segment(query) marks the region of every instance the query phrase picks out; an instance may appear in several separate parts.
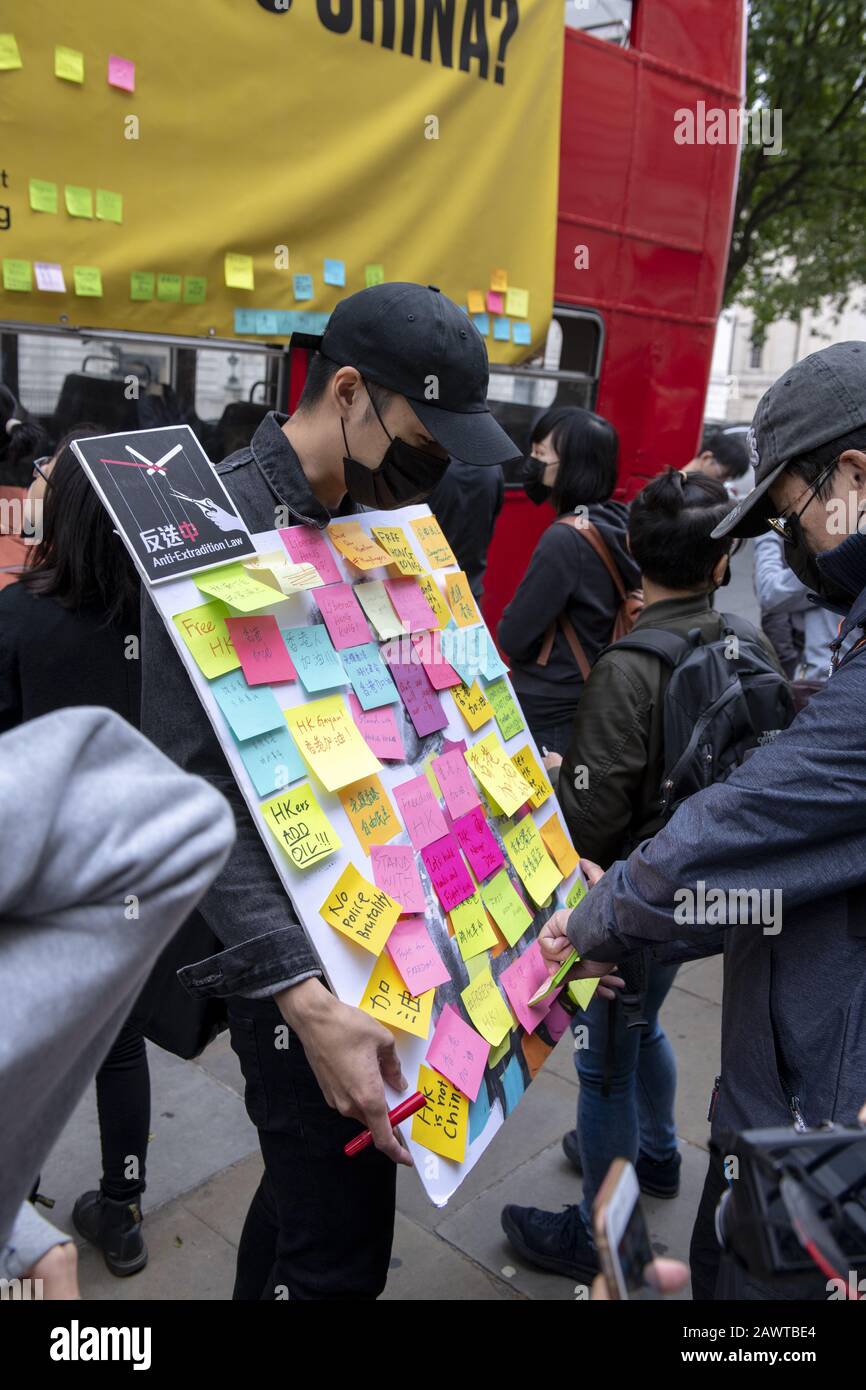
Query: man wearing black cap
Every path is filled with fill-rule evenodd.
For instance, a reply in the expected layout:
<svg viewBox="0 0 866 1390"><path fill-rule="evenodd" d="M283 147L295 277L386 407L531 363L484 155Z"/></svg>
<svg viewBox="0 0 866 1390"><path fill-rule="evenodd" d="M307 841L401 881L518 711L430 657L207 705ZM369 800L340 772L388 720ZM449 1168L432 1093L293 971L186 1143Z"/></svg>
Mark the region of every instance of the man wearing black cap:
<svg viewBox="0 0 866 1390"><path fill-rule="evenodd" d="M650 948L659 960L689 959L713 952L712 938L723 928L725 962L722 1016L722 1074L712 1100L711 1162L692 1240L692 1278L694 1298L827 1298L828 1284L818 1270L775 1286L758 1281L719 1248L714 1232L714 1211L725 1184L723 1161L735 1132L767 1126L815 1127L827 1119L854 1124L866 1071L866 415L866 342L832 345L791 367L758 404L750 440L757 486L718 526L713 536L752 536L772 527L784 537L787 561L823 602L842 616L829 684L772 744L759 748L729 779L689 798L662 831L605 874L589 865L593 890L575 910L556 912L542 930L541 945L550 967L575 947L583 958L576 975L601 976L638 948ZM781 922L773 922L746 894L755 889L781 894ZM714 909L694 910L717 889Z"/></svg>
<svg viewBox="0 0 866 1390"><path fill-rule="evenodd" d="M234 809L238 833L236 848L200 909L214 935L214 954L178 972L190 993L227 997L232 1043L244 1071L247 1110L259 1130L265 1172L247 1217L240 1244L234 1297L241 1300L375 1298L385 1285L392 1241L396 1164L412 1162L388 1123L383 1077L398 1090L405 1087L391 1033L367 1015L340 1002L322 982L320 966L269 858L198 698L154 606L144 597L142 730L182 767L201 774L223 791ZM299 407L291 419L272 411L258 428L250 444L216 466L251 533L302 523L323 529L333 517L365 508L395 508L426 499L454 456L489 466L520 454L486 407L488 365L484 342L463 311L433 287L391 282L352 295L337 306L317 347ZM341 1151L361 1123L373 1132L375 1146L348 1162ZM277 1045L289 1024L289 1047Z"/></svg>

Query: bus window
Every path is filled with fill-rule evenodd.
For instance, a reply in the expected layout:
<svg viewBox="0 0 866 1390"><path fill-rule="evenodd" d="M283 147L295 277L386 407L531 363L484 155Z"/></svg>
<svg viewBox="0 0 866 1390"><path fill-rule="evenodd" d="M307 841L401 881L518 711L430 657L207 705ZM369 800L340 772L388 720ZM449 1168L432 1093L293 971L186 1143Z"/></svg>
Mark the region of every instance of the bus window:
<svg viewBox="0 0 866 1390"><path fill-rule="evenodd" d="M138 401L144 393L159 391L170 379L170 348L150 342L144 344L84 336L23 332L18 335L18 388L20 403L57 439L80 422L96 423L110 432L139 427Z"/></svg>
<svg viewBox="0 0 866 1390"><path fill-rule="evenodd" d="M591 34L595 37L625 47L629 42L632 22L633 0L565 0L565 25L569 28L578 29Z"/></svg>

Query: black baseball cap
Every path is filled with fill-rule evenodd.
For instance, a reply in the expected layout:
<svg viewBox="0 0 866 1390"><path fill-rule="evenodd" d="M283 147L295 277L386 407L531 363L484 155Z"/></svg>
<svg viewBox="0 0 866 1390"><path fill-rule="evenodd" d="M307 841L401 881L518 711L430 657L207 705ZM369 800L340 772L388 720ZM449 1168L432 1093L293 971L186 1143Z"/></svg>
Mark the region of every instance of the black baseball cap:
<svg viewBox="0 0 866 1390"><path fill-rule="evenodd" d="M436 287L406 282L390 282L367 288L343 299L333 311L320 340L304 334L304 344L315 348L332 362L356 368L365 379L405 397L429 433L453 457L472 464L491 467L522 457L522 452L490 413L487 401L489 367L485 343L469 317Z"/></svg>
<svg viewBox="0 0 866 1390"><path fill-rule="evenodd" d="M755 469L756 487L711 532L712 538L757 536L769 528L768 518L776 514L767 490L794 459L841 438L866 425L866 342L851 341L832 345L810 355L793 365L766 391L759 402L747 438L751 462Z"/></svg>

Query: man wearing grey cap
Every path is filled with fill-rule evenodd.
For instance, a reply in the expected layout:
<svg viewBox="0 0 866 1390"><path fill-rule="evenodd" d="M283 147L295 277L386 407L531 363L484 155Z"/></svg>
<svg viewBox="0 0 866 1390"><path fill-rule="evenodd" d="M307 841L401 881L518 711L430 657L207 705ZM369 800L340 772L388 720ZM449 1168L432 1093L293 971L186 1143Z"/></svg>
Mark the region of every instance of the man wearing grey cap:
<svg viewBox="0 0 866 1390"><path fill-rule="evenodd" d="M854 1123L866 1089L866 662L866 342L847 342L816 352L787 371L766 393L757 407L750 441L757 486L719 525L713 535L755 536L770 528L782 535L787 561L822 603L841 616L830 681L786 730L755 753L727 779L688 799L661 832L604 873L589 865L592 890L577 908L556 913L545 926L540 942L550 969L575 947L583 958L574 976L603 976L634 951L648 947L659 960L689 959L716 952L719 933L723 939L722 1074L712 1095L711 1164L691 1242L693 1296L698 1299L827 1298L827 1279L816 1270L777 1287L758 1282L720 1248L714 1234L714 1211L725 1184L722 1162L733 1134L752 1127Z"/></svg>

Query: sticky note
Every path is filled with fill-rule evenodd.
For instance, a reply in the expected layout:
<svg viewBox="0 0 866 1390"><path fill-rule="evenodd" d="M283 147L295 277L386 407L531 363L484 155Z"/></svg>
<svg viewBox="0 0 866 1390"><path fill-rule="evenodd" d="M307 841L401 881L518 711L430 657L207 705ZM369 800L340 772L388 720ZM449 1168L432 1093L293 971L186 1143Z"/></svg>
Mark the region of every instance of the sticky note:
<svg viewBox="0 0 866 1390"><path fill-rule="evenodd" d="M365 283L366 287L371 287L383 283L385 278L383 265L378 264L365 265Z"/></svg>
<svg viewBox="0 0 866 1390"><path fill-rule="evenodd" d="M554 1001L555 997L551 996L531 1008L528 1002L538 988L549 980L549 972L542 956L538 941L533 941L530 946L499 974L499 982L505 992L513 1012L526 1032L531 1033L544 1020Z"/></svg>
<svg viewBox="0 0 866 1390"><path fill-rule="evenodd" d="M316 624L311 626L283 629L283 638L299 677L307 693L313 693L345 686L346 682L345 672L334 649L324 624Z"/></svg>
<svg viewBox="0 0 866 1390"><path fill-rule="evenodd" d="M240 562L234 562L194 576L194 581L198 589L245 613L256 612L276 602L274 590L258 580L244 568Z"/></svg>
<svg viewBox="0 0 866 1390"><path fill-rule="evenodd" d="M461 998L472 1022L478 1031L492 1047L498 1046L510 1031L513 1021L512 1016L492 976L488 963L461 993Z"/></svg>
<svg viewBox="0 0 866 1390"><path fill-rule="evenodd" d="M421 856L435 891L444 910L450 911L471 896L474 890L474 885L461 856L457 842L449 832L421 850Z"/></svg>
<svg viewBox="0 0 866 1390"><path fill-rule="evenodd" d="M399 696L387 667L383 661L377 643L372 642L346 649L340 652L341 662L354 691L365 711L398 702Z"/></svg>
<svg viewBox="0 0 866 1390"><path fill-rule="evenodd" d="M576 907L582 899L586 896L587 890L582 878L578 878L578 880L574 883L566 896L566 905L571 908Z"/></svg>
<svg viewBox="0 0 866 1390"><path fill-rule="evenodd" d="M492 879L480 885L480 891L485 907L503 934L510 947L514 947L532 922L532 916L509 878L507 871L503 868Z"/></svg>
<svg viewBox="0 0 866 1390"><path fill-rule="evenodd" d="M416 998L441 985L450 981L450 971L439 955L429 933L423 916L405 916L400 918L392 930L385 948L405 985Z"/></svg>
<svg viewBox="0 0 866 1390"><path fill-rule="evenodd" d="M485 694L493 709L502 739L507 740L525 729L525 723L512 695L505 678L499 678L486 686Z"/></svg>
<svg viewBox="0 0 866 1390"><path fill-rule="evenodd" d="M488 337L490 332L490 319L487 313L472 314L472 321L479 333L483 337Z"/></svg>
<svg viewBox="0 0 866 1390"><path fill-rule="evenodd" d="M530 798L531 788L514 766L495 736L478 742L467 749L465 756L471 770L507 816L513 815Z"/></svg>
<svg viewBox="0 0 866 1390"><path fill-rule="evenodd" d="M110 53L108 60L108 84L125 91L135 92L135 62Z"/></svg>
<svg viewBox="0 0 866 1390"><path fill-rule="evenodd" d="M393 794L398 804L404 824L415 849L420 851L448 834L448 829L441 811L425 776L420 775L394 788Z"/></svg>
<svg viewBox="0 0 866 1390"><path fill-rule="evenodd" d="M538 827L543 842L565 878L569 877L579 863L579 856L572 844L556 812Z"/></svg>
<svg viewBox="0 0 866 1390"><path fill-rule="evenodd" d="M433 768L449 813L455 820L479 807L480 803L476 790L467 769L465 760L461 752L454 750L433 758Z"/></svg>
<svg viewBox="0 0 866 1390"><path fill-rule="evenodd" d="M310 785L305 783L298 787L291 788L262 805L261 810L272 833L294 867L303 870L321 862L341 847L341 841L322 810Z"/></svg>
<svg viewBox="0 0 866 1390"><path fill-rule="evenodd" d="M9 33L0 34L0 71L21 69L23 65L15 36Z"/></svg>
<svg viewBox="0 0 866 1390"><path fill-rule="evenodd" d="M96 297L102 297L103 291L101 272L99 268L90 266L73 266L73 275L74 291L77 296Z"/></svg>
<svg viewBox="0 0 866 1390"><path fill-rule="evenodd" d="M507 270L502 268L497 268L491 273L490 286L491 290L504 293L508 288L508 277Z"/></svg>
<svg viewBox="0 0 866 1390"><path fill-rule="evenodd" d="M376 844L371 849L371 864L375 883L399 903L403 914L424 914L426 910L426 897L417 868L415 851L411 845Z"/></svg>
<svg viewBox="0 0 866 1390"><path fill-rule="evenodd" d="M493 709L476 680L469 688L462 684L451 688L451 694L458 709L471 730L476 731L493 717Z"/></svg>
<svg viewBox="0 0 866 1390"><path fill-rule="evenodd" d="M340 650L370 643L372 635L351 586L342 582L317 589L314 597L323 617L335 649Z"/></svg>
<svg viewBox="0 0 866 1390"><path fill-rule="evenodd" d="M527 815L516 825L503 833L503 843L512 864L536 905L541 906L562 880L562 873L548 854L531 816Z"/></svg>
<svg viewBox="0 0 866 1390"><path fill-rule="evenodd" d="M498 292L490 291L486 297L486 305L488 312L494 316L494 327L498 317L504 314L504 295Z"/></svg>
<svg viewBox="0 0 866 1390"><path fill-rule="evenodd" d="M428 1103L413 1115L411 1137L413 1141L444 1158L459 1164L465 1160L469 1117L469 1100L456 1087L437 1072L423 1064L419 1068L416 1089L425 1095Z"/></svg>
<svg viewBox="0 0 866 1390"><path fill-rule="evenodd" d="M313 299L314 295L313 278L310 274L296 274L292 276L293 286L293 296L296 301L305 301Z"/></svg>
<svg viewBox="0 0 866 1390"><path fill-rule="evenodd" d="M157 273L157 292L156 296L158 301L179 303L181 299L182 283L182 276L174 273Z"/></svg>
<svg viewBox="0 0 866 1390"><path fill-rule="evenodd" d="M27 260L11 258L3 258L3 286L5 290L26 292L32 290L32 270L31 263Z"/></svg>
<svg viewBox="0 0 866 1390"><path fill-rule="evenodd" d="M39 212L53 214L58 213L58 188L56 183L40 179L30 178L29 183L29 202L32 209Z"/></svg>
<svg viewBox="0 0 866 1390"><path fill-rule="evenodd" d="M324 921L346 937L377 957L381 955L391 931L399 916L399 905L386 893L364 878L350 862L345 868L319 910Z"/></svg>
<svg viewBox="0 0 866 1390"><path fill-rule="evenodd" d="M512 1040L509 1032L504 1038L501 1043L492 1049L488 1061L488 1069L494 1069L511 1050Z"/></svg>
<svg viewBox="0 0 866 1390"><path fill-rule="evenodd" d="M427 778L434 796L438 799L441 797L441 789L432 767L433 753L427 755L424 760L423 765L424 774Z"/></svg>
<svg viewBox="0 0 866 1390"><path fill-rule="evenodd" d="M355 595L381 641L403 634L403 626L394 609L382 580L359 582L354 588Z"/></svg>
<svg viewBox="0 0 866 1390"><path fill-rule="evenodd" d="M84 57L82 52L57 44L54 51L55 55L54 69L56 77L81 84L84 82Z"/></svg>
<svg viewBox="0 0 866 1390"><path fill-rule="evenodd" d="M411 576L423 573L423 567L418 560L410 543L403 529L397 526L371 526L371 533L379 544L390 556L402 575Z"/></svg>
<svg viewBox="0 0 866 1390"><path fill-rule="evenodd" d="M273 551L246 558L242 562L244 567L253 577L284 595L288 595L304 591L311 588L321 586L322 580L312 565L292 563L283 551Z"/></svg>
<svg viewBox="0 0 866 1390"><path fill-rule="evenodd" d="M453 620L441 594L434 581L432 575L426 574L418 576L418 582L426 600L436 618L439 630L445 629Z"/></svg>
<svg viewBox="0 0 866 1390"><path fill-rule="evenodd" d="M515 321L512 327L512 339L515 344L530 346L532 342L532 337L531 326L529 322L525 322Z"/></svg>
<svg viewBox="0 0 866 1390"><path fill-rule="evenodd" d="M504 856L489 826L483 808L479 805L453 820L453 833L475 876L479 881L484 880L504 865Z"/></svg>
<svg viewBox="0 0 866 1390"><path fill-rule="evenodd" d="M88 187L65 185L64 194L66 209L70 216L93 219L93 203L92 190Z"/></svg>
<svg viewBox="0 0 866 1390"><path fill-rule="evenodd" d="M467 307L470 315L479 314L483 313L485 309L485 299L484 292L480 290L470 290L467 294Z"/></svg>
<svg viewBox="0 0 866 1390"><path fill-rule="evenodd" d="M207 278L203 276L191 275L184 275L183 280L183 302L187 304L201 304L206 302Z"/></svg>
<svg viewBox="0 0 866 1390"><path fill-rule="evenodd" d="M529 291L518 287L509 286L506 293L505 304L505 313L516 318L526 319L529 314Z"/></svg>
<svg viewBox="0 0 866 1390"><path fill-rule="evenodd" d="M387 593L407 633L429 630L438 627L437 618L426 599L416 577L401 577L384 581Z"/></svg>
<svg viewBox="0 0 866 1390"><path fill-rule="evenodd" d="M422 666L417 660L407 660L401 656L399 643L396 639L383 646L381 650L411 721L419 737L424 737L447 726L448 720L442 707L439 695L433 688Z"/></svg>
<svg viewBox="0 0 866 1390"><path fill-rule="evenodd" d="M270 687L250 687L242 671L235 670L218 677L211 682L211 690L235 737L241 741L284 726L283 715Z"/></svg>
<svg viewBox="0 0 866 1390"><path fill-rule="evenodd" d="M461 683L461 677L450 665L442 655L439 630L434 630L413 634L411 639L413 648L425 671L432 687L438 691L450 688Z"/></svg>
<svg viewBox="0 0 866 1390"><path fill-rule="evenodd" d="M466 574L459 570L457 573L444 576L443 581L446 601L457 625L463 627L482 623Z"/></svg>
<svg viewBox="0 0 866 1390"><path fill-rule="evenodd" d="M261 797L283 789L306 775L306 770L291 736L284 723L281 727L242 741L236 741L240 755L253 783L257 795Z"/></svg>
<svg viewBox="0 0 866 1390"><path fill-rule="evenodd" d="M366 744L377 757L383 760L404 761L406 756L402 738L398 728L394 708L389 706L364 711L354 693L349 693L348 698L353 719Z"/></svg>
<svg viewBox="0 0 866 1390"><path fill-rule="evenodd" d="M480 625L463 628L457 628L452 619L441 635L441 646L444 657L459 674L464 685L471 686L479 675L486 652L486 630Z"/></svg>
<svg viewBox="0 0 866 1390"><path fill-rule="evenodd" d="M224 273L226 287L248 290L254 290L254 276L253 257L245 254L228 252L224 256Z"/></svg>
<svg viewBox="0 0 866 1390"><path fill-rule="evenodd" d="M151 272L133 271L130 276L130 301L148 301L153 300L155 291L155 274Z"/></svg>
<svg viewBox="0 0 866 1390"><path fill-rule="evenodd" d="M493 681L499 677L507 674L507 668L500 657L487 629L482 629L480 667L482 675L486 681ZM466 629L461 631L468 632L474 629Z"/></svg>
<svg viewBox="0 0 866 1390"><path fill-rule="evenodd" d="M432 569L440 569L458 563L436 517L432 515L411 520L410 525Z"/></svg>
<svg viewBox="0 0 866 1390"><path fill-rule="evenodd" d="M470 1145L485 1131L490 1115L490 1103L486 1084L481 1087L476 1102L470 1102L469 1111L469 1141Z"/></svg>
<svg viewBox="0 0 866 1390"><path fill-rule="evenodd" d="M297 676L275 617L269 613L256 617L230 617L225 620L234 647L239 657L246 681L250 686L293 681Z"/></svg>
<svg viewBox="0 0 866 1390"><path fill-rule="evenodd" d="M476 1099L484 1077L484 1071L490 1051L490 1044L470 1027L450 1005L446 1004L442 1009L426 1054L426 1061L472 1101Z"/></svg>
<svg viewBox="0 0 866 1390"><path fill-rule="evenodd" d="M479 894L476 890L450 911L450 923L462 957L467 962L484 953L497 945L496 933L485 910Z"/></svg>
<svg viewBox="0 0 866 1390"><path fill-rule="evenodd" d="M365 853L369 855L371 846L385 844L403 831L402 827L379 777L374 774L340 789L338 795Z"/></svg>
<svg viewBox="0 0 866 1390"><path fill-rule="evenodd" d="M365 533L358 522L331 523L328 529L328 536L335 548L352 564L362 570L382 567L390 563L390 556L372 538Z"/></svg>
<svg viewBox="0 0 866 1390"><path fill-rule="evenodd" d="M325 258L323 279L325 284L342 287L346 285L346 278L345 263L340 260Z"/></svg>
<svg viewBox="0 0 866 1390"><path fill-rule="evenodd" d="M495 316L493 323L493 335L495 341L510 341L511 329L510 321L507 317L501 316Z"/></svg>
<svg viewBox="0 0 866 1390"><path fill-rule="evenodd" d="M36 261L34 267L37 290L49 292L62 293L66 292L65 282L61 265L57 263L45 263Z"/></svg>
<svg viewBox="0 0 866 1390"><path fill-rule="evenodd" d="M341 695L337 694L285 710L286 721L305 762L329 791L335 791L381 770L381 766L361 736Z"/></svg>
<svg viewBox="0 0 866 1390"><path fill-rule="evenodd" d="M593 997L599 983L597 978L572 981L567 985L567 991L573 1002L583 1009L587 1008Z"/></svg>
<svg viewBox="0 0 866 1390"><path fill-rule="evenodd" d="M426 1040L430 1030L434 990L430 989L419 996L413 995L402 978L390 954L386 951L378 959L368 981L358 1007L381 1023Z"/></svg>
<svg viewBox="0 0 866 1390"><path fill-rule="evenodd" d="M175 615L173 620L181 636L201 671L208 679L212 679L228 671L237 669L241 664L230 638L225 621L229 615L228 608L220 601L216 600Z"/></svg>
<svg viewBox="0 0 866 1390"><path fill-rule="evenodd" d="M120 224L123 220L123 195L117 192L96 188L96 219Z"/></svg>
<svg viewBox="0 0 866 1390"><path fill-rule="evenodd" d="M532 788L530 803L533 808L538 808L552 795L552 787L534 756L531 748L528 744L511 756L511 762Z"/></svg>
<svg viewBox="0 0 866 1390"><path fill-rule="evenodd" d="M311 564L317 570L324 584L340 583L342 577L323 533L315 528L306 526L296 526L279 530L278 534L291 559L298 564Z"/></svg>

